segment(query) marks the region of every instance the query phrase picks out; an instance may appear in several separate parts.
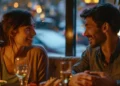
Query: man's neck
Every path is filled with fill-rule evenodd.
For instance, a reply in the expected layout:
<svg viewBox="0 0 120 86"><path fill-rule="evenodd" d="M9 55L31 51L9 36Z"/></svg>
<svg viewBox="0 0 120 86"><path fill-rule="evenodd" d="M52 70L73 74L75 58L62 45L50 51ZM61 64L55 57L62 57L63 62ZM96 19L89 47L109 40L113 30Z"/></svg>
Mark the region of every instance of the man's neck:
<svg viewBox="0 0 120 86"><path fill-rule="evenodd" d="M101 46L102 51L105 57L106 62L108 62L109 63L111 55L113 54L115 50L118 43L118 38L119 40L118 36L111 36L111 38L108 38L105 43Z"/></svg>

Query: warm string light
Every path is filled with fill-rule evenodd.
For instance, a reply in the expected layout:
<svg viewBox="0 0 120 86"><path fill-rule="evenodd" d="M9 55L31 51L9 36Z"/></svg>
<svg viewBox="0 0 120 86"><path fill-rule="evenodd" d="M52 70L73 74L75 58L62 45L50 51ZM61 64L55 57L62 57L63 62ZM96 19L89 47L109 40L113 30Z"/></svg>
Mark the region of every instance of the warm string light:
<svg viewBox="0 0 120 86"><path fill-rule="evenodd" d="M98 0L84 0L85 3L98 3L100 1Z"/></svg>
<svg viewBox="0 0 120 86"><path fill-rule="evenodd" d="M119 36L120 36L120 31L116 34Z"/></svg>
<svg viewBox="0 0 120 86"><path fill-rule="evenodd" d="M18 8L19 7L19 3L17 2L14 3L14 8Z"/></svg>
<svg viewBox="0 0 120 86"><path fill-rule="evenodd" d="M32 7L32 2L28 2L27 6L30 8Z"/></svg>
<svg viewBox="0 0 120 86"><path fill-rule="evenodd" d="M35 8L37 13L41 13L42 11L42 7L39 5L38 4Z"/></svg>
<svg viewBox="0 0 120 86"><path fill-rule="evenodd" d="M45 18L45 13L41 13L40 16L40 18L43 22Z"/></svg>
<svg viewBox="0 0 120 86"><path fill-rule="evenodd" d="M99 3L99 0L93 0L95 4L96 3Z"/></svg>
<svg viewBox="0 0 120 86"><path fill-rule="evenodd" d="M72 31L68 31L67 35L65 35L69 38L72 38L73 36L73 35Z"/></svg>
<svg viewBox="0 0 120 86"><path fill-rule="evenodd" d="M85 3L91 3L91 0L85 0Z"/></svg>
<svg viewBox="0 0 120 86"><path fill-rule="evenodd" d="M37 13L41 13L42 11L42 9L41 8L37 8Z"/></svg>
<svg viewBox="0 0 120 86"><path fill-rule="evenodd" d="M5 12L7 10L7 6L4 6L3 9Z"/></svg>

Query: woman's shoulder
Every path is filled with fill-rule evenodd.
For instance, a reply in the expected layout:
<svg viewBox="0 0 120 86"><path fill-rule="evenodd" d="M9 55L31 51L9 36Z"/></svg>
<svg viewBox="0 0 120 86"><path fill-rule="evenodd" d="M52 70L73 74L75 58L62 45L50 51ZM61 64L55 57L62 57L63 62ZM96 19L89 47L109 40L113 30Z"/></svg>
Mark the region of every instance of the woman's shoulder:
<svg viewBox="0 0 120 86"><path fill-rule="evenodd" d="M33 45L30 47L34 50L43 50L44 52L45 48L41 45Z"/></svg>
<svg viewBox="0 0 120 86"><path fill-rule="evenodd" d="M26 53L29 58L34 59L38 58L41 59L47 59L48 57L47 53L44 47L40 45L38 46L39 45L35 46L37 45L34 45L27 47L26 51L27 49L27 52Z"/></svg>
<svg viewBox="0 0 120 86"><path fill-rule="evenodd" d="M33 46L26 47L27 51L31 52L35 53L33 52L38 53L46 53L46 52L45 48L41 45L31 45Z"/></svg>

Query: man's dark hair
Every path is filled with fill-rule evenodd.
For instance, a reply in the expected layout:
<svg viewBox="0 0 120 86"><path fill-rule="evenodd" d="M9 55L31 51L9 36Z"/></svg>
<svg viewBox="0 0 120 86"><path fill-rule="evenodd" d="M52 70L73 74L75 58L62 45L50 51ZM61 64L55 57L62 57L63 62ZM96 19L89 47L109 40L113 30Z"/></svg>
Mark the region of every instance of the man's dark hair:
<svg viewBox="0 0 120 86"><path fill-rule="evenodd" d="M99 4L94 7L89 9L85 9L80 16L83 18L89 17L93 17L91 18L95 21L93 22L96 22L97 26L100 27L106 22L109 24L113 32L117 33L118 31L119 33L120 25L120 13L118 9L116 7L109 3L104 3L106 4Z"/></svg>

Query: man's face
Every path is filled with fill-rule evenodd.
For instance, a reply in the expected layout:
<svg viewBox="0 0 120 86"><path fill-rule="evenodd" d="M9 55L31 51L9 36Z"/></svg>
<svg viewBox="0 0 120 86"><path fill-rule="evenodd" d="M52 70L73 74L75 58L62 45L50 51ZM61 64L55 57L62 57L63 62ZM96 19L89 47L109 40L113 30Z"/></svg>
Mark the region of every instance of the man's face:
<svg viewBox="0 0 120 86"><path fill-rule="evenodd" d="M103 33L102 28L98 28L96 23L95 23L91 17L88 17L87 16L85 25L86 29L84 35L87 36L88 39L91 47L95 47L100 46L103 44L106 39L106 35Z"/></svg>

